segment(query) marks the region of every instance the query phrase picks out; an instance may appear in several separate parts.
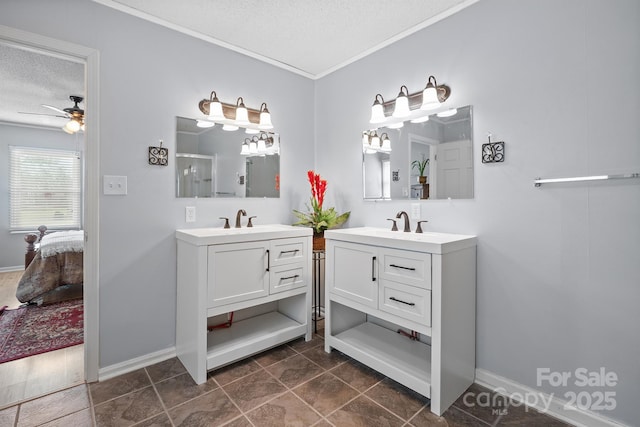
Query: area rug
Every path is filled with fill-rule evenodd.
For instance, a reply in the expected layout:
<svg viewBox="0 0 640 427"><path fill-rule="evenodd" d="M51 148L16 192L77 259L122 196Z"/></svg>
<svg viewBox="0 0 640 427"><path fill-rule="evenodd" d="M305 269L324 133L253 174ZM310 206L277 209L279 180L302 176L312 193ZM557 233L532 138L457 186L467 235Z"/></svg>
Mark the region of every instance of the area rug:
<svg viewBox="0 0 640 427"><path fill-rule="evenodd" d="M44 306L27 306L12 310L0 308L0 363L2 363L83 343L83 299L77 299Z"/></svg>

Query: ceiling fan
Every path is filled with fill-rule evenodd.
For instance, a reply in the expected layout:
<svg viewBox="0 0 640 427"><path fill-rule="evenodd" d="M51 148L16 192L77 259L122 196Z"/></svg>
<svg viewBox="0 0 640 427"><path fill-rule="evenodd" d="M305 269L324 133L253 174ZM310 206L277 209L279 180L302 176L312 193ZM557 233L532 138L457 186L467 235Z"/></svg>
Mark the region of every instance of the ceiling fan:
<svg viewBox="0 0 640 427"><path fill-rule="evenodd" d="M61 128L67 133L72 134L84 129L84 110L80 108L78 104L82 102L84 98L80 96L72 95L68 98L73 102L75 106L62 109L57 107L45 104L41 104L41 106L62 114L63 115L58 115L38 113L23 113L21 114L44 115L65 118L70 120Z"/></svg>

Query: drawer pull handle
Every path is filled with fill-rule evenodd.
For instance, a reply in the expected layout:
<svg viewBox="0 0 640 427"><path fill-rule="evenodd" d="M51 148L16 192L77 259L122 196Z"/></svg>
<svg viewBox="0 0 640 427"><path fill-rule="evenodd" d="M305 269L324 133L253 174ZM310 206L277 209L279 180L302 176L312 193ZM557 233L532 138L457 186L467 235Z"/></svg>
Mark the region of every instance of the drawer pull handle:
<svg viewBox="0 0 640 427"><path fill-rule="evenodd" d="M397 299L394 297L390 297L389 299L393 301L394 301L411 306L415 306L415 303L411 303L407 302Z"/></svg>
<svg viewBox="0 0 640 427"><path fill-rule="evenodd" d="M281 251L280 253L281 255L283 254L290 253L294 253L298 252L298 249L294 249L294 250Z"/></svg>
<svg viewBox="0 0 640 427"><path fill-rule="evenodd" d="M372 259L372 281L376 281L375 272L375 265L377 257L375 256L373 256Z"/></svg>
<svg viewBox="0 0 640 427"><path fill-rule="evenodd" d="M414 271L416 270L416 268L410 267L406 267L398 265L392 264L390 264L390 267L393 267L407 270Z"/></svg>
<svg viewBox="0 0 640 427"><path fill-rule="evenodd" d="M294 279L294 280L300 276L296 274L296 275L285 277L283 277L279 280L282 281L288 280L290 279Z"/></svg>

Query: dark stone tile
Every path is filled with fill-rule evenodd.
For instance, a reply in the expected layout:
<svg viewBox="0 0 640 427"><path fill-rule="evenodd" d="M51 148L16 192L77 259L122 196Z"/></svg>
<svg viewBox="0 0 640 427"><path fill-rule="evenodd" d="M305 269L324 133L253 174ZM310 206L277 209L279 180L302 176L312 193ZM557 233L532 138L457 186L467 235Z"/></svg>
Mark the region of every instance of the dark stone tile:
<svg viewBox="0 0 640 427"><path fill-rule="evenodd" d="M292 348L287 345L282 345L254 356L254 360L259 364L264 367L266 367L290 357L297 354Z"/></svg>
<svg viewBox="0 0 640 427"><path fill-rule="evenodd" d="M486 427L491 425L459 409L454 406L452 406L444 412L442 416L447 422L450 427Z"/></svg>
<svg viewBox="0 0 640 427"><path fill-rule="evenodd" d="M557 427L565 427L571 425L540 412L533 408L518 404L511 404L506 408L506 412L498 421L497 426L534 426Z"/></svg>
<svg viewBox="0 0 640 427"><path fill-rule="evenodd" d="M304 337L298 339L290 342L288 345L295 350L299 352L303 352L307 350L320 345L324 346L324 341L321 337L317 335L313 335L312 340L306 342Z"/></svg>
<svg viewBox="0 0 640 427"><path fill-rule="evenodd" d="M81 426L92 426L93 422L91 412L92 411L88 408L82 410L51 421L44 424L40 424L39 427L58 427Z"/></svg>
<svg viewBox="0 0 640 427"><path fill-rule="evenodd" d="M309 381L294 389L294 393L301 397L306 402L323 415L327 415L336 409L357 396L359 392L349 386L331 374L326 373Z"/></svg>
<svg viewBox="0 0 640 427"><path fill-rule="evenodd" d="M167 414L163 412L163 413L154 417L150 419L146 420L134 425L134 427L172 427L171 422Z"/></svg>
<svg viewBox="0 0 640 427"><path fill-rule="evenodd" d="M169 410L170 417L176 427L203 427L218 426L241 415L238 409L225 394L221 389L217 389Z"/></svg>
<svg viewBox="0 0 640 427"><path fill-rule="evenodd" d="M253 426L245 416L242 416L227 424L225 424L225 427L253 427Z"/></svg>
<svg viewBox="0 0 640 427"><path fill-rule="evenodd" d="M335 375L347 383L361 392L365 391L385 378L383 375L367 366L360 363L352 359L331 370L331 373Z"/></svg>
<svg viewBox="0 0 640 427"><path fill-rule="evenodd" d="M474 383L461 395L453 405L454 406L469 414L490 424L493 424L509 405L509 399L486 388L478 385Z"/></svg>
<svg viewBox="0 0 640 427"><path fill-rule="evenodd" d="M192 378L187 372L181 375L173 377L155 384L156 389L162 401L167 408L171 408L203 394L213 390L218 387L213 378L209 378L204 384L198 385L194 382Z"/></svg>
<svg viewBox="0 0 640 427"><path fill-rule="evenodd" d="M238 407L244 412L248 411L286 391L285 387L268 373L264 369L257 372L246 377L239 381L223 386L224 390Z"/></svg>
<svg viewBox="0 0 640 427"><path fill-rule="evenodd" d="M337 350L333 350L329 353L325 352L323 346L318 346L303 352L302 354L323 368L329 370L348 360L346 356Z"/></svg>
<svg viewBox="0 0 640 427"><path fill-rule="evenodd" d="M147 372L149 376L154 383L178 375L182 374L186 372L186 370L178 358L176 357L158 363L147 367L146 368Z"/></svg>
<svg viewBox="0 0 640 427"><path fill-rule="evenodd" d="M227 366L218 369L213 371L209 372L209 376L215 379L218 384L222 386L236 380L251 374L260 370L261 368L253 359L249 358L248 359L244 359Z"/></svg>
<svg viewBox="0 0 640 427"><path fill-rule="evenodd" d="M151 383L145 369L140 369L135 371L112 378L108 380L90 384L90 390L94 405L101 403L114 398L151 385Z"/></svg>
<svg viewBox="0 0 640 427"><path fill-rule="evenodd" d="M21 404L19 413L18 424L22 426L31 425L39 425L44 423L76 412L90 407L90 403L86 385L83 384L78 386L47 395Z"/></svg>
<svg viewBox="0 0 640 427"><path fill-rule="evenodd" d="M136 423L147 419L163 412L163 408L159 399L152 387L148 387L94 406L97 427L108 426L117 426L132 425Z"/></svg>
<svg viewBox="0 0 640 427"><path fill-rule="evenodd" d="M406 421L412 417L429 402L429 399L390 379L386 378L375 386L366 392L367 396L379 404L397 415Z"/></svg>
<svg viewBox="0 0 640 427"><path fill-rule="evenodd" d="M320 416L292 393L289 392L271 401L260 406L246 415L255 425L262 427L299 426L310 426L320 420Z"/></svg>
<svg viewBox="0 0 640 427"><path fill-rule="evenodd" d="M421 410L409 421L409 425L413 427L447 427L449 425L444 417L437 416L430 411L429 406L426 406Z"/></svg>
<svg viewBox="0 0 640 427"><path fill-rule="evenodd" d="M294 387L324 372L323 369L302 355L297 355L266 368L269 372L281 381L285 385L290 388Z"/></svg>
<svg viewBox="0 0 640 427"><path fill-rule="evenodd" d="M403 425L404 423L401 419L364 396L361 396L350 402L327 417L328 421L337 426L362 427L398 427Z"/></svg>

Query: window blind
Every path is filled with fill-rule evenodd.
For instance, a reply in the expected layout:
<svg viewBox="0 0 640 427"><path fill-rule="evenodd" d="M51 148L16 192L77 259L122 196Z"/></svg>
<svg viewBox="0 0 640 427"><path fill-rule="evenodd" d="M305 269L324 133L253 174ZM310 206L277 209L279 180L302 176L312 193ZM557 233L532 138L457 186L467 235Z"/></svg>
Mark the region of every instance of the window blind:
<svg viewBox="0 0 640 427"><path fill-rule="evenodd" d="M15 231L24 230L34 230L41 225L45 225L50 229L77 229L82 228L82 180L81 159L76 151L71 151L30 147L14 146L9 146L9 205L10 229Z"/></svg>

